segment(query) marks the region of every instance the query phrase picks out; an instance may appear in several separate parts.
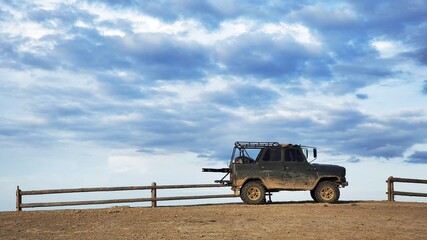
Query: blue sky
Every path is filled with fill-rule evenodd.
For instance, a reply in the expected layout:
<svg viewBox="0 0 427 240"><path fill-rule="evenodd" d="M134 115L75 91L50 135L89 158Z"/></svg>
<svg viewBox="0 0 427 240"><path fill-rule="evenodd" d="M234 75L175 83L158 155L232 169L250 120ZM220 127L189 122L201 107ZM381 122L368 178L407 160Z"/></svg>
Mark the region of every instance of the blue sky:
<svg viewBox="0 0 427 240"><path fill-rule="evenodd" d="M211 182L218 176L200 172L202 167L225 167L235 140L275 141L318 146L320 163L331 163L346 166L351 186L343 190L342 199L385 199L385 180L389 175L427 179L427 2L418 0L388 1L205 1L180 0L160 1L75 1L43 0L37 1L1 1L0 6L0 210L14 210L14 190L18 184L22 189L136 185L149 185L153 180L161 184ZM282 195L280 200L309 199L306 195Z"/></svg>

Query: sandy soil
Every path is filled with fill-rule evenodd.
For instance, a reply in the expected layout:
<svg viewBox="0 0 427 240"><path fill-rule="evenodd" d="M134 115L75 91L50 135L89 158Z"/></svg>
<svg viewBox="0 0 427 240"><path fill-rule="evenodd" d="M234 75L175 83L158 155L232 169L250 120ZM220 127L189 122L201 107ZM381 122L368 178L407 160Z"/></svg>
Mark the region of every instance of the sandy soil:
<svg viewBox="0 0 427 240"><path fill-rule="evenodd" d="M333 205L307 202L279 203L263 205L228 204L175 207L141 208L120 207L86 210L56 210L44 211L0 212L0 239L427 239L427 203L352 202L347 202Z"/></svg>

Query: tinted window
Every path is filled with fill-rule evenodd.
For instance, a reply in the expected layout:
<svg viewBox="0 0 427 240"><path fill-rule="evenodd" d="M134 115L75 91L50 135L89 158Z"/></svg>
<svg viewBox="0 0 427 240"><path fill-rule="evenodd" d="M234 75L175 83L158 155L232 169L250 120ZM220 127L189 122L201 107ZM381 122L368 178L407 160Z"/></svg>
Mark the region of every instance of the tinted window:
<svg viewBox="0 0 427 240"><path fill-rule="evenodd" d="M304 159L300 151L296 149L287 149L285 155L285 161L294 162L303 162L304 160Z"/></svg>
<svg viewBox="0 0 427 240"><path fill-rule="evenodd" d="M281 161L281 149L266 149L263 157L263 161Z"/></svg>
<svg viewBox="0 0 427 240"><path fill-rule="evenodd" d="M295 158L297 162L303 162L303 157L300 151L298 150L294 150L295 152Z"/></svg>

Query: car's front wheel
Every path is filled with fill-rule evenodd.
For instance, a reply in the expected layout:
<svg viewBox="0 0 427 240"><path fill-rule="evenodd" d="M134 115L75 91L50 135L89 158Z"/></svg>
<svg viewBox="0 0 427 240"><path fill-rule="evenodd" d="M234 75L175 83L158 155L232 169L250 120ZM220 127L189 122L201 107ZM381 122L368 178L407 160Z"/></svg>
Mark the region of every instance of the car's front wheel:
<svg viewBox="0 0 427 240"><path fill-rule="evenodd" d="M314 192L315 196L315 198L318 202L327 203L336 203L338 200L340 196L340 192L337 184L333 182L329 181L323 181L317 185Z"/></svg>

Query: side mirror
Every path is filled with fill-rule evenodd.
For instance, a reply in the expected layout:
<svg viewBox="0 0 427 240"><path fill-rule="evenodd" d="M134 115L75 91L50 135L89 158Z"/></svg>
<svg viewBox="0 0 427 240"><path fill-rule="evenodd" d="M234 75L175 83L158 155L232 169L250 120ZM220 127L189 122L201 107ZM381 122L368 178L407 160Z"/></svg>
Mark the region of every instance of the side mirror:
<svg viewBox="0 0 427 240"><path fill-rule="evenodd" d="M315 147L313 150L313 154L314 158L317 158L317 150Z"/></svg>

